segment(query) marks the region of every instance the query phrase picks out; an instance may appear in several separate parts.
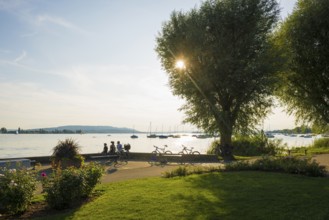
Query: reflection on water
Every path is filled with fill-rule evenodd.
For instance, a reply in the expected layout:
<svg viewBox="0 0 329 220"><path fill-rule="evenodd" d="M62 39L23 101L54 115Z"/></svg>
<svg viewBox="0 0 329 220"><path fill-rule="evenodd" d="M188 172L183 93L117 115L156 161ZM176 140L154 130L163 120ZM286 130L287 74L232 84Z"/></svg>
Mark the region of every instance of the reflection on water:
<svg viewBox="0 0 329 220"><path fill-rule="evenodd" d="M53 149L57 144L59 140L64 140L67 138L71 138L77 141L81 147L81 153L99 153L102 151L104 142L110 144L111 141L119 141L123 144L130 143L132 152L152 152L155 146L163 147L164 145L168 145L168 149L175 153L181 151L183 145L195 148L193 149L205 154L209 146L216 138L197 139L199 138L192 137L192 134L181 135L181 138L169 138L165 139L153 138L147 138L145 134L138 134L138 138L134 139L130 138L131 134L82 134L84 135L76 134L21 134L17 135L11 134L0 134L0 158L26 157L31 156L48 156L52 154ZM311 138L296 137L292 137L281 135L275 135L275 139L282 139L283 143L287 143L288 147L297 146L306 146L312 144L316 138L320 138L320 136L316 136Z"/></svg>

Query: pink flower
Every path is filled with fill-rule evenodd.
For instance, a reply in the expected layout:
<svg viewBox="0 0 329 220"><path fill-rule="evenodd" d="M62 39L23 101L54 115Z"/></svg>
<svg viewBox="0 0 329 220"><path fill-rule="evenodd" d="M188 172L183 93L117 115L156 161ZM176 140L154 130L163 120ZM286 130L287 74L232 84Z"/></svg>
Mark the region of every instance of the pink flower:
<svg viewBox="0 0 329 220"><path fill-rule="evenodd" d="M44 172L42 172L41 175L43 177L47 177L47 174Z"/></svg>

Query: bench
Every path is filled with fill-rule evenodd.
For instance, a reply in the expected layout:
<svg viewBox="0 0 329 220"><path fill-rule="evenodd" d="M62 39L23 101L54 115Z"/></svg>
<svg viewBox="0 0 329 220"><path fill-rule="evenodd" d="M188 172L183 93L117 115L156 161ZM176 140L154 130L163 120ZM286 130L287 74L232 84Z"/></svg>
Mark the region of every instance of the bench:
<svg viewBox="0 0 329 220"><path fill-rule="evenodd" d="M24 168L28 169L31 168L31 164L34 168L35 163L36 162L29 159L9 159L7 160L0 160L0 168L15 169Z"/></svg>

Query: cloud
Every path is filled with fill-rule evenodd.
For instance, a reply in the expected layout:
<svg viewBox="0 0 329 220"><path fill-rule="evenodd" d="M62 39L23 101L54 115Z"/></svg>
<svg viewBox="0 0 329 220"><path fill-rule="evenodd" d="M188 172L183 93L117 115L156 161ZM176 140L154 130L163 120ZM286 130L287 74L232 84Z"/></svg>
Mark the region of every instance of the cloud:
<svg viewBox="0 0 329 220"><path fill-rule="evenodd" d="M27 55L26 51L23 50L21 54L20 55L20 56L16 57L18 58L15 58L14 62L17 63L24 59Z"/></svg>
<svg viewBox="0 0 329 220"><path fill-rule="evenodd" d="M85 34L87 34L87 31L86 31L74 24L60 17L52 16L46 14L44 15L38 15L36 18L36 24L40 26L51 24L73 31Z"/></svg>

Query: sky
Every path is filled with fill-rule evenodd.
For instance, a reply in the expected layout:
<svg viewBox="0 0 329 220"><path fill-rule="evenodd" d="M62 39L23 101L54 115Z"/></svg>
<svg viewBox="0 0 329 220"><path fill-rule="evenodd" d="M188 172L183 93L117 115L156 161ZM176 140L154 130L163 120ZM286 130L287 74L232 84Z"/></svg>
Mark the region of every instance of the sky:
<svg viewBox="0 0 329 220"><path fill-rule="evenodd" d="M24 129L53 127L65 125L107 125L117 127L133 128L140 131L148 131L151 123L153 131L169 130L174 131L197 130L191 125L182 125L184 114L178 110L185 102L172 94L168 82L168 77L162 68L155 50L155 40L164 22L169 20L170 14L174 11L187 11L200 4L201 0L92 0L0 0L0 126L9 129ZM271 130L276 129L291 128L295 126L293 119L282 112L282 108L275 108L265 121L263 127ZM280 0L282 20L291 12L296 0Z"/></svg>

